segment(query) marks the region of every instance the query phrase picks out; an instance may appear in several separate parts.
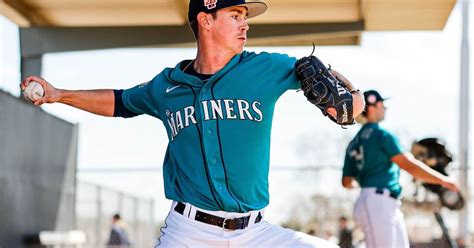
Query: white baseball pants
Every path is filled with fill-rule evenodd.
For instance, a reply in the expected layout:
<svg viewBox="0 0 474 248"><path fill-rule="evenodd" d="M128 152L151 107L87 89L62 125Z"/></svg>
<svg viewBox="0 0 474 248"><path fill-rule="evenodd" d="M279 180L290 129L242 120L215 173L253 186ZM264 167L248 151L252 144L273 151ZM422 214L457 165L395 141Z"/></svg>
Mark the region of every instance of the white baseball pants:
<svg viewBox="0 0 474 248"><path fill-rule="evenodd" d="M161 229L161 235L157 241L155 248L170 247L174 248L181 247L272 247L306 247L329 248L336 248L336 245L322 239L299 232L277 226L264 221L254 224L255 218L259 211L253 211L247 214L235 213L228 213L221 211L208 211L186 204L186 208L183 215L173 210L177 202L174 202L168 216L165 221L164 225ZM200 211L225 218L237 218L250 215L250 223L248 227L242 230L229 231L219 227L194 220L196 209Z"/></svg>
<svg viewBox="0 0 474 248"><path fill-rule="evenodd" d="M383 190L383 194L376 193L376 188L362 188L361 193L355 204L354 211L355 223L361 228L365 235L366 247L369 248L409 248L409 242L406 228L402 213L400 209L401 201L390 197L389 190L385 189Z"/></svg>

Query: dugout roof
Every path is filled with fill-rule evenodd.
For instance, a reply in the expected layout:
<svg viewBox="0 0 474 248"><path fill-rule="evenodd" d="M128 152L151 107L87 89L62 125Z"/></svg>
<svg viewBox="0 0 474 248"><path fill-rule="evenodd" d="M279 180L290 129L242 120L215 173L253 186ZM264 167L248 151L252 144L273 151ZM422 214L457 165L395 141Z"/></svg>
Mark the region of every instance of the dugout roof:
<svg viewBox="0 0 474 248"><path fill-rule="evenodd" d="M316 40L317 44L336 45L358 44L363 31L420 30L442 30L456 1L452 0L266 0L269 7L267 13L250 21L252 31L249 35L249 45L305 45ZM186 26L188 0L2 0L1 5L1 13L22 27L164 27L179 27ZM194 42L187 29L179 29L172 33L177 36L185 36L180 40L174 40L175 44ZM158 41L156 45L163 43Z"/></svg>
<svg viewBox="0 0 474 248"><path fill-rule="evenodd" d="M41 70L41 58L44 53L127 47L175 47L194 46L195 41L187 25L187 12L188 0L0 0L0 13L20 26L20 41L22 61L22 74L38 74ZM265 0L269 7L266 13L249 21L250 25L248 46L267 46L308 45L314 42L318 45L356 45L360 43L361 34L366 31L436 30L443 29L456 1L452 0Z"/></svg>

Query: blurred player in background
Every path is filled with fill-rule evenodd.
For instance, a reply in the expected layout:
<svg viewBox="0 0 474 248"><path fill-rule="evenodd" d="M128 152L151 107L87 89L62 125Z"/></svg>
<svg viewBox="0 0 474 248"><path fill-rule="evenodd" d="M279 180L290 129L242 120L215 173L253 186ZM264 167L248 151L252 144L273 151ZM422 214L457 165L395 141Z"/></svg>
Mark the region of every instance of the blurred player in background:
<svg viewBox="0 0 474 248"><path fill-rule="evenodd" d="M364 92L366 107L358 121L364 124L349 145L346 152L343 170L342 185L349 189L361 186L361 193L355 204L354 211L354 217L357 224L364 231L367 248L409 248L409 242L406 228L400 207L401 203L400 198L402 189L399 183L400 168L405 170L417 179L427 183L440 185L454 191L459 191L455 183L448 177L431 169L422 162L416 159L409 153L403 152L395 136L378 125L385 117L384 99L375 89Z"/></svg>

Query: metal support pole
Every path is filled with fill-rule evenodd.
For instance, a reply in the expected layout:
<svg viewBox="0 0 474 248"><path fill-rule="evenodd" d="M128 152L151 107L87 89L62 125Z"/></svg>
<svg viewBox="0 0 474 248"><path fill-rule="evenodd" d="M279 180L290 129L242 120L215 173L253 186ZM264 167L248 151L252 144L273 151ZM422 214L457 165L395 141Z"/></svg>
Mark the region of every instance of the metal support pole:
<svg viewBox="0 0 474 248"><path fill-rule="evenodd" d="M454 240L449 233L449 231L445 224L443 219L439 211L436 211L434 214L437 221L442 230L445 241L449 246L449 248L458 248L458 246Z"/></svg>
<svg viewBox="0 0 474 248"><path fill-rule="evenodd" d="M118 213L123 214L124 209L123 211L124 194L121 191L118 196Z"/></svg>
<svg viewBox="0 0 474 248"><path fill-rule="evenodd" d="M150 223L153 228L155 228L155 221L154 216L155 218L154 210L155 206L155 202L152 198L150 201Z"/></svg>
<svg viewBox="0 0 474 248"><path fill-rule="evenodd" d="M21 75L21 79L23 79L27 76L32 75L41 76L42 70L42 55L34 55L30 56L21 56L21 69L20 67Z"/></svg>
<svg viewBox="0 0 474 248"><path fill-rule="evenodd" d="M139 243L141 240L141 233L139 229L139 218L138 213L139 209L139 199L135 197L133 199L133 226L135 241L136 242L134 246L137 247L145 247L141 244Z"/></svg>
<svg viewBox="0 0 474 248"><path fill-rule="evenodd" d="M98 248L102 247L103 242L102 241L101 227L102 213L102 209L101 192L101 188L100 186L96 186L96 193L97 213L95 226L96 232L96 237L95 241L96 241L95 247Z"/></svg>
<svg viewBox="0 0 474 248"><path fill-rule="evenodd" d="M465 243L469 233L469 201L470 195L468 178L469 170L468 160L469 142L469 39L468 35L469 11L469 0L462 0L462 31L461 54L461 67L460 72L461 76L460 89L460 102L459 151L459 159L460 173L459 177L461 190L463 191L466 198L467 206L462 209L459 215L459 238L462 243Z"/></svg>
<svg viewBox="0 0 474 248"><path fill-rule="evenodd" d="M153 240L160 234L156 234L157 226L156 228L155 217L155 213L154 211L155 207L155 203L154 199L150 199L150 217L149 215L150 223L150 228L149 233L147 232L148 235L151 235L151 240ZM147 239L148 241L148 238Z"/></svg>

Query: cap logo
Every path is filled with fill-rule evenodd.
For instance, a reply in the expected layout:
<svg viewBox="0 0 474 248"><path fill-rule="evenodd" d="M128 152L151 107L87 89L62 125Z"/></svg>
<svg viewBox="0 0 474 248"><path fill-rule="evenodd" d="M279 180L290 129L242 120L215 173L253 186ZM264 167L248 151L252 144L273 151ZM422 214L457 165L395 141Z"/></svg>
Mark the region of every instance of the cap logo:
<svg viewBox="0 0 474 248"><path fill-rule="evenodd" d="M204 0L204 4L207 8L209 10L216 8L217 2L217 0Z"/></svg>
<svg viewBox="0 0 474 248"><path fill-rule="evenodd" d="M367 99L367 100L370 104L374 104L376 101L377 100L375 95L369 95Z"/></svg>

